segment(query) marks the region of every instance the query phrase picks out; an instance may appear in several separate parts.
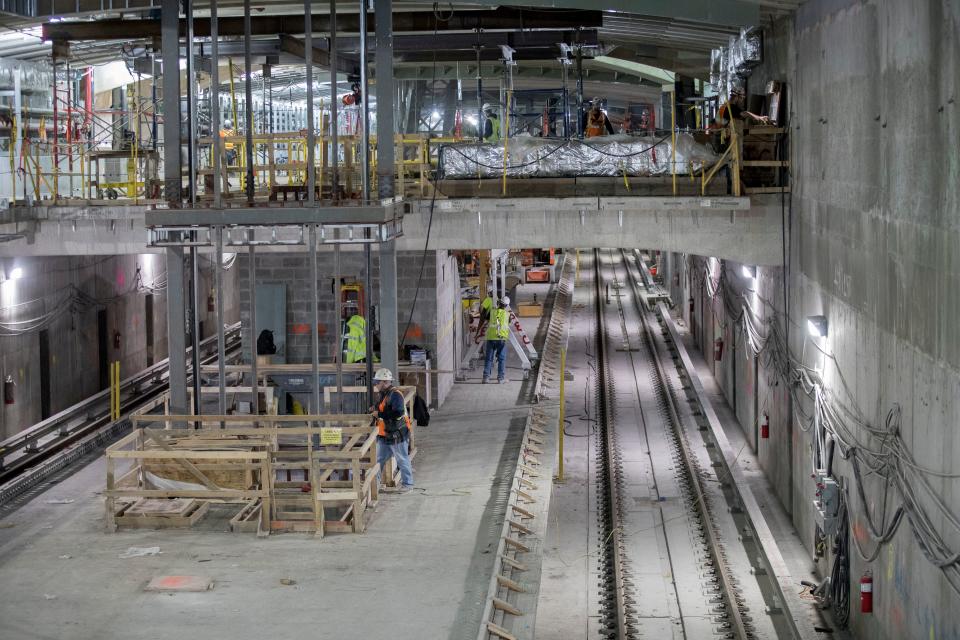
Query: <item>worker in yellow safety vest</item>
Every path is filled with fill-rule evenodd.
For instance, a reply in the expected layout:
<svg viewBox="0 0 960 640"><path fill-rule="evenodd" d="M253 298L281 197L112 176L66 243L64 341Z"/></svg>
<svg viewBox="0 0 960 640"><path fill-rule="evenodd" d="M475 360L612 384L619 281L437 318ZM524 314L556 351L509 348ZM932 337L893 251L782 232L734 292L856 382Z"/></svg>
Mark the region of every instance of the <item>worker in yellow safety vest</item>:
<svg viewBox="0 0 960 640"><path fill-rule="evenodd" d="M505 375L506 345L510 330L509 297L505 296L498 302L497 309L491 312L485 336L486 342L485 362L482 382L486 385L491 374L494 357L498 360L498 382L502 384L506 382Z"/></svg>
<svg viewBox="0 0 960 640"><path fill-rule="evenodd" d="M362 316L355 314L349 318L346 324L347 332L347 340L344 361L348 364L363 362L366 360L366 325L365 320Z"/></svg>
<svg viewBox="0 0 960 640"><path fill-rule="evenodd" d="M500 141L501 137L500 119L493 105L486 103L482 109L485 120L484 123L483 138L484 142L491 143L495 143Z"/></svg>
<svg viewBox="0 0 960 640"><path fill-rule="evenodd" d="M225 138L237 136L233 128L233 124L231 120L227 119L223 123L223 127L219 133L220 137L224 139L222 147L224 149L226 162L227 166L232 166L236 164L237 158L236 146L235 142L226 140Z"/></svg>

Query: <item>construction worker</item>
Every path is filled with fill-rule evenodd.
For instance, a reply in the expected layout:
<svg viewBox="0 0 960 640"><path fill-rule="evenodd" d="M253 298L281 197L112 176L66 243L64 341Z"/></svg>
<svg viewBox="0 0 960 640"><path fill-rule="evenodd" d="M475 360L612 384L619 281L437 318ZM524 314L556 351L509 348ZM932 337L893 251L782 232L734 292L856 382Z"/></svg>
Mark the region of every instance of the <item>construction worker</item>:
<svg viewBox="0 0 960 640"><path fill-rule="evenodd" d="M483 140L486 142L498 142L501 138L500 120L493 105L489 103L485 103L482 108L485 119L483 133Z"/></svg>
<svg viewBox="0 0 960 640"><path fill-rule="evenodd" d="M349 364L364 362L366 358L366 323L364 318L360 314L355 314L349 318L346 324L347 332L347 340L344 361Z"/></svg>
<svg viewBox="0 0 960 640"><path fill-rule="evenodd" d="M235 142L224 140L223 145L227 166L235 166L237 159L237 154ZM233 137L237 134L233 129L233 122L229 119L224 119L223 126L219 133L221 138Z"/></svg>
<svg viewBox="0 0 960 640"><path fill-rule="evenodd" d="M506 382L505 376L506 344L509 337L510 325L508 306L510 302L509 297L505 296L498 303L496 310L491 313L485 336L486 341L485 362L482 382L486 385L491 374L494 357L498 359L498 381L501 385Z"/></svg>
<svg viewBox="0 0 960 640"><path fill-rule="evenodd" d="M717 117L715 123L720 126L726 126L729 122L731 117L736 120L745 120L750 119L762 123L769 123L769 117L755 114L744 109L745 101L745 93L743 89L739 88L735 88L731 90L729 100L722 105L718 111Z"/></svg>
<svg viewBox="0 0 960 640"><path fill-rule="evenodd" d="M400 492L406 492L413 488L414 483L412 466L409 457L409 439L413 424L407 414L403 394L393 386L394 378L390 369L381 368L374 375L374 390L379 395L376 407L371 407L371 411L376 420L377 430L377 462L381 470L392 456L401 474L401 483Z"/></svg>
<svg viewBox="0 0 960 640"><path fill-rule="evenodd" d="M592 99L591 108L584 117L584 136L590 138L613 134L614 132L612 125L606 115L601 108L602 100L599 96Z"/></svg>

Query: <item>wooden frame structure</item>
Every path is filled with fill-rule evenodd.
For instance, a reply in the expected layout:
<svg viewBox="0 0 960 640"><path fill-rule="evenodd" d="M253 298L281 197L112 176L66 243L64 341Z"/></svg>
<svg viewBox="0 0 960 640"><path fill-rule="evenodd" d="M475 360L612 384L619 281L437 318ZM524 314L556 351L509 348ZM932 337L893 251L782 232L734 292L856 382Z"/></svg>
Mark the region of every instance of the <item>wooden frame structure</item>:
<svg viewBox="0 0 960 640"><path fill-rule="evenodd" d="M367 522L366 512L378 502L381 481L388 486L399 486L399 471L391 458L382 471L377 463L377 435L369 414L271 415L173 415L165 414L132 414L133 432L108 448L105 499L107 531L115 531L119 526L162 527L192 526L215 504L237 504L239 508L229 523L234 531L255 531L261 536L280 531L313 532L320 538L329 532L364 532ZM409 412L412 408L416 389L400 386ZM168 428L173 424L200 424L198 429ZM417 453L412 431L409 444L411 458Z"/></svg>

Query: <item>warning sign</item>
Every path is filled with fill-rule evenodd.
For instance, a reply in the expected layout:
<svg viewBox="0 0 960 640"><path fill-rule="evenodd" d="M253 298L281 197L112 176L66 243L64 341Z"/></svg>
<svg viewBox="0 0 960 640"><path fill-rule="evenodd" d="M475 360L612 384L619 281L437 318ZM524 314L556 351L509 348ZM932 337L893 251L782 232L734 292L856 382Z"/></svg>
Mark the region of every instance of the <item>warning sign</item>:
<svg viewBox="0 0 960 640"><path fill-rule="evenodd" d="M321 445L338 445L342 444L342 428L334 427L323 427L321 430Z"/></svg>

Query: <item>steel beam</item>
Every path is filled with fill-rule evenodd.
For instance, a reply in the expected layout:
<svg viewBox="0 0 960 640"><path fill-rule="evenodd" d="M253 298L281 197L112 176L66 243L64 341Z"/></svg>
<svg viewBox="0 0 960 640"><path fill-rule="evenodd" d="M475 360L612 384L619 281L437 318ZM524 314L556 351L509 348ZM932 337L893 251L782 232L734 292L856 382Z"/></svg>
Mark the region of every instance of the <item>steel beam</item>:
<svg viewBox="0 0 960 640"><path fill-rule="evenodd" d="M447 22L437 20L432 11L400 12L393 14L394 29L398 32L474 31L478 28L488 32L495 30L545 30L602 27L602 12L579 10L574 11L524 10L503 7L492 10L457 11ZM154 19L108 19L85 22L50 22L42 24L42 39L56 41L150 39L161 36L161 21ZM267 15L254 17L251 27L253 36L284 34L299 35L304 33L303 15ZM222 17L219 21L220 36L244 36L243 17ZM359 14L339 16L338 32L359 34ZM312 16L312 29L314 33L330 33L329 15ZM195 18L194 23L195 36L207 38L210 34L209 19ZM181 35L186 33L186 21L180 21ZM171 0L163 0L164 6Z"/></svg>
<svg viewBox="0 0 960 640"><path fill-rule="evenodd" d="M305 59L307 49L304 41L296 37L281 33L280 38L279 50L284 53L288 54L299 59ZM331 56L328 51L315 47L311 47L312 54L311 58L312 62L328 70L331 65ZM335 61L338 72L346 74L352 74L357 73L359 65L358 61L348 58L342 58Z"/></svg>

